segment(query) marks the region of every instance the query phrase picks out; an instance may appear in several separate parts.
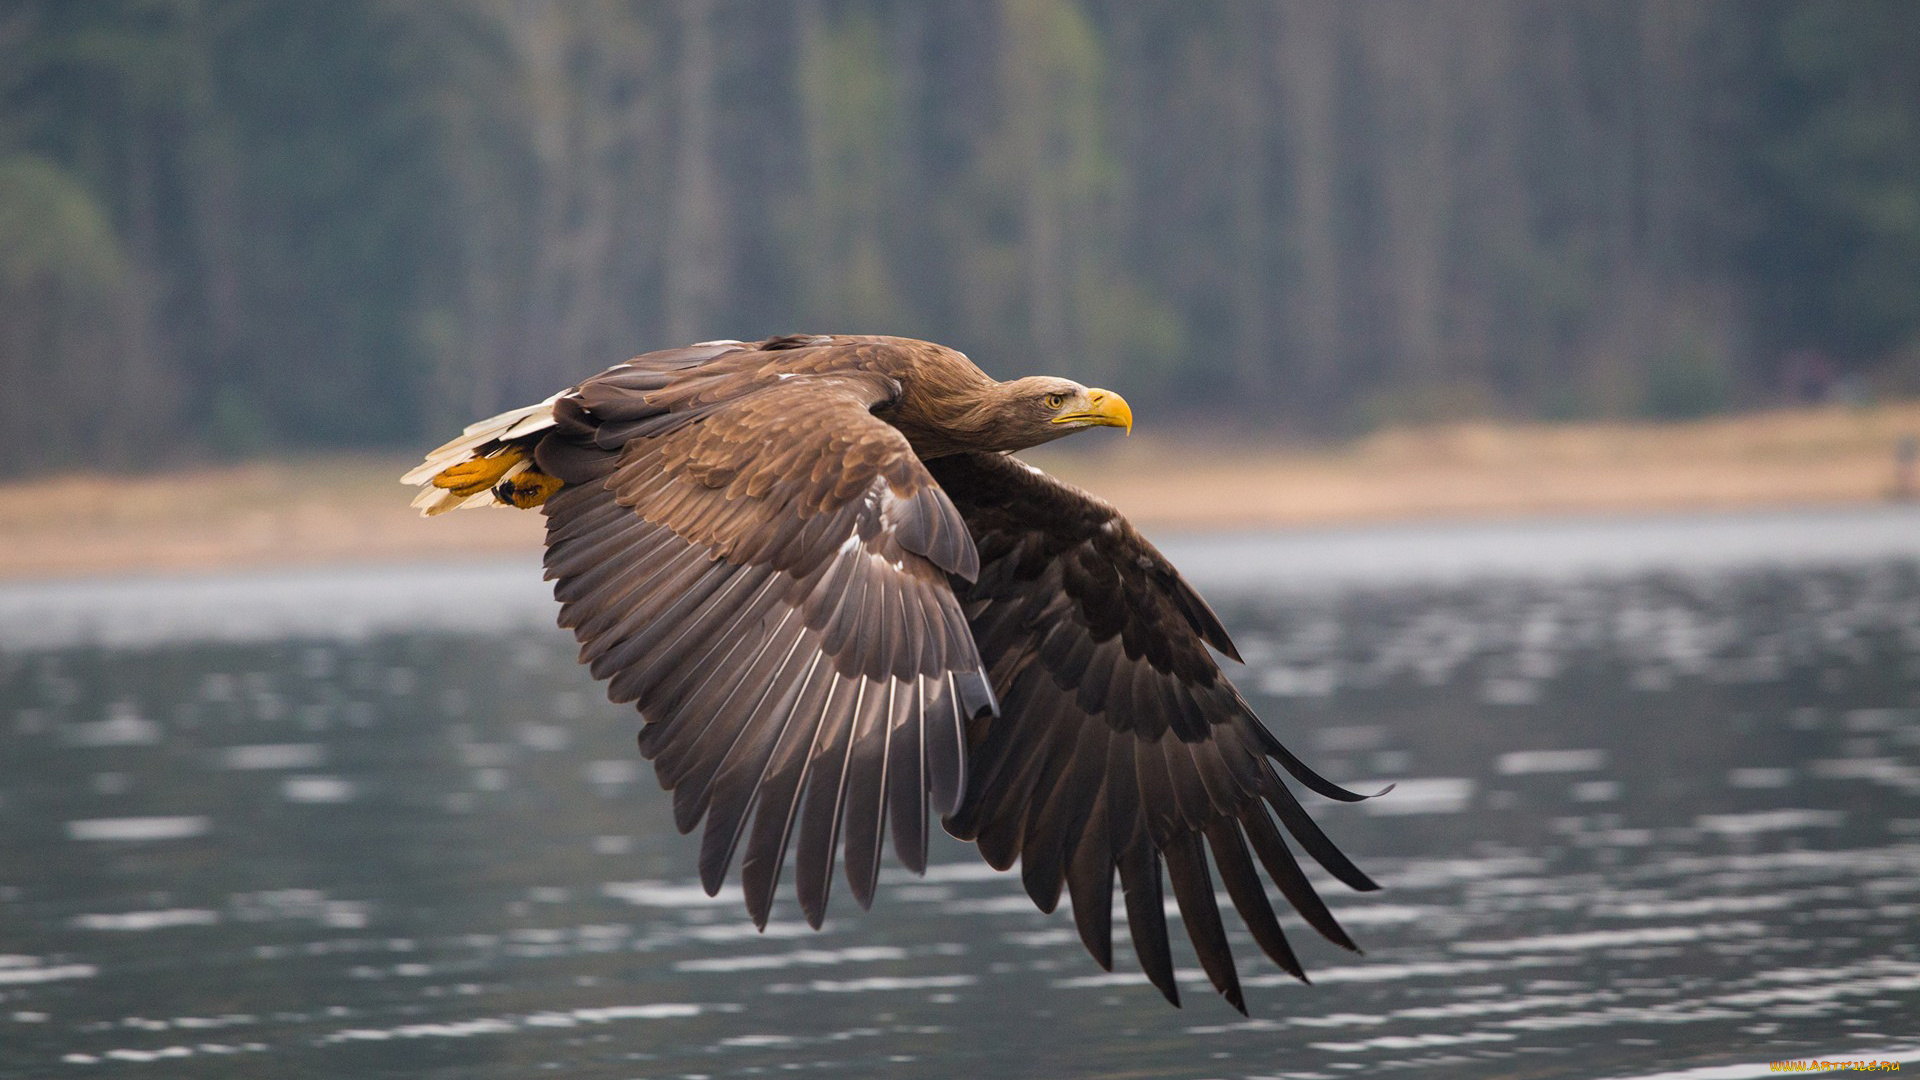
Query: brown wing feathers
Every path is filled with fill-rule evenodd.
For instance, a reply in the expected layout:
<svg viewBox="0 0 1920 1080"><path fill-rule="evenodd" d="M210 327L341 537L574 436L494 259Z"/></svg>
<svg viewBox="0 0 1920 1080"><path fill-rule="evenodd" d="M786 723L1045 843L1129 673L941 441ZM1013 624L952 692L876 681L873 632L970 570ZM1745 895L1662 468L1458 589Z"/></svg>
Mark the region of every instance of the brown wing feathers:
<svg viewBox="0 0 1920 1080"><path fill-rule="evenodd" d="M1211 870L1262 951L1284 970L1305 978L1275 915L1266 880L1324 937L1354 947L1307 879L1282 830L1328 871L1356 889L1376 888L1309 819L1273 764L1323 796L1360 799L1309 770L1260 725L1207 649L1239 659L1219 619L1163 558L1109 507L1010 458L981 452L920 460L902 432L873 414L900 400L920 343L792 337L749 345L725 341L646 355L596 376L553 402L553 426L525 437L540 471L567 482L548 502L547 573L591 671L646 716L639 746L672 793L676 825L685 833L702 824L700 877L716 893L737 853L748 910L764 926L790 847L802 911L819 926L838 853L857 902L870 905L887 836L907 867L925 868L930 810L1002 870L1020 862L1024 888L1044 911L1068 893L1081 939L1101 966L1112 969L1112 903L1117 874L1134 950L1151 983L1179 1003L1164 907L1168 883L1209 981L1245 1012ZM963 388L978 372L941 375Z"/></svg>
<svg viewBox="0 0 1920 1080"><path fill-rule="evenodd" d="M555 409L560 423L536 451L540 467L570 483L548 502L547 571L588 664L617 701L634 701L648 721L639 743L674 796L675 821L684 832L705 821L700 862L703 883L716 892L738 850L749 911L764 926L791 838L798 832L798 890L805 915L820 924L843 827L847 874L857 900L870 903L888 819L899 858L917 871L926 864L927 811L952 811L964 786L963 724L992 708L993 698L947 575L974 573L978 563L965 526L899 434L867 411L893 389L884 375L821 371L820 357L792 357L805 379L790 385L765 372L765 357L730 345L641 358L584 384ZM732 352L746 353L736 364L714 363Z"/></svg>
<svg viewBox="0 0 1920 1080"><path fill-rule="evenodd" d="M1270 754L1316 790L1358 799L1307 770L1264 729L1219 671L1203 642L1233 656L1233 648L1216 617L1161 556L1108 506L1007 457L973 453L935 460L929 467L971 526L982 555L977 581L953 580L1002 703L1001 716L973 726L971 788L948 828L977 843L989 863L1004 868L1019 860L1026 889L1042 910L1052 910L1065 884L1083 942L1102 965L1111 968L1110 911L1113 876L1118 872L1135 950L1149 979L1171 1002L1179 1003L1164 913L1162 863L1198 958L1214 986L1238 1009L1245 1009L1208 866L1208 849L1229 897L1261 948L1279 967L1304 978L1254 867L1253 854L1308 924L1342 947L1353 947L1307 880L1266 808L1270 807L1301 846L1344 882L1358 889L1375 889L1308 818L1268 761Z"/></svg>

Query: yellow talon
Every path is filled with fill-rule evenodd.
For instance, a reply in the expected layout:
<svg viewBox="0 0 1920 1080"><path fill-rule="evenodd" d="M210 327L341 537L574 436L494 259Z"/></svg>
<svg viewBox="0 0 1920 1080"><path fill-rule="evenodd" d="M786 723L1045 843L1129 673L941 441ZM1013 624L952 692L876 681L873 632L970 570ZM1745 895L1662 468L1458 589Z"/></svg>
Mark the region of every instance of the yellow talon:
<svg viewBox="0 0 1920 1080"><path fill-rule="evenodd" d="M541 505L563 486L563 481L553 476L529 470L521 473L499 484L494 490L494 496L503 502L521 509L531 509Z"/></svg>
<svg viewBox="0 0 1920 1080"><path fill-rule="evenodd" d="M456 496L465 497L481 493L495 486L512 467L525 459L525 451L517 447L507 447L489 456L470 460L449 467L433 477L432 484L436 487L450 490Z"/></svg>

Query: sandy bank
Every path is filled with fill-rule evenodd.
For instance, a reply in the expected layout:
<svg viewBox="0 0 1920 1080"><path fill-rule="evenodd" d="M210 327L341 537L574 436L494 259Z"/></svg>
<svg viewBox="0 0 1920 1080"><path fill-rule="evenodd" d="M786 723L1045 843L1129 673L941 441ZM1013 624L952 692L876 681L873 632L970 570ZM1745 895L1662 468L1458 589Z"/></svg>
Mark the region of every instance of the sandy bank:
<svg viewBox="0 0 1920 1080"><path fill-rule="evenodd" d="M1097 432L1061 450L1028 455L1036 463L1107 498L1149 530L1314 526L1395 520L1865 504L1889 499L1899 484L1896 449L1902 439L1920 435L1920 402L1860 409L1830 408L1776 412L1669 425L1590 424L1555 426L1476 424L1384 432L1337 448L1299 449L1244 443L1175 441L1146 428L1128 440ZM76 474L0 485L0 578L44 578L111 572L468 558L537 549L542 519L529 513L489 508L422 521L407 505L408 492L394 481L411 460L346 456L139 475Z"/></svg>

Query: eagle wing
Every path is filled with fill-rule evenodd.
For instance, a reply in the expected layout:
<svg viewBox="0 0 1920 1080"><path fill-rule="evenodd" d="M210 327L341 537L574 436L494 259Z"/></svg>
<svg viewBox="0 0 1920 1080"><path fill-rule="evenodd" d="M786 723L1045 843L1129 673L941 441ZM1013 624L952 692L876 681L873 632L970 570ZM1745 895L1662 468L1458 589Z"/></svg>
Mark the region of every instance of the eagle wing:
<svg viewBox="0 0 1920 1080"><path fill-rule="evenodd" d="M870 904L886 828L903 863L918 872L926 865L928 811L951 812L965 786L964 725L993 710L992 690L949 582L977 573L977 553L959 515L898 431L869 412L899 391L872 347L794 338L755 346L724 343L645 355L590 379L555 401L555 424L534 449L539 469L568 482L547 504L546 572L587 663L615 701L635 703L645 719L639 746L672 794L676 823L683 833L706 821L699 864L706 891L716 894L740 845L748 912L765 926L790 838L797 834L796 882L804 913L816 927L823 919L837 847L844 841L846 873L858 902Z"/></svg>
<svg viewBox="0 0 1920 1080"><path fill-rule="evenodd" d="M1303 874L1279 827L1336 877L1358 890L1378 888L1315 825L1273 767L1275 761L1310 789L1344 802L1362 798L1319 777L1282 747L1224 676L1206 646L1239 659L1218 618L1166 560L1110 506L1011 457L975 453L935 459L928 467L965 519L980 552L978 580L953 579L1002 710L971 725L969 786L963 804L946 822L949 832L975 842L989 863L1004 870L1019 860L1026 890L1042 911L1053 910L1065 885L1083 944L1110 971L1112 881L1119 872L1133 945L1148 979L1174 1004L1179 1004L1163 906L1162 861L1189 935L1211 983L1243 1014L1245 1007L1208 867L1208 849L1229 897L1259 946L1279 967L1305 979L1270 903L1254 858L1311 927L1342 947L1355 948Z"/></svg>

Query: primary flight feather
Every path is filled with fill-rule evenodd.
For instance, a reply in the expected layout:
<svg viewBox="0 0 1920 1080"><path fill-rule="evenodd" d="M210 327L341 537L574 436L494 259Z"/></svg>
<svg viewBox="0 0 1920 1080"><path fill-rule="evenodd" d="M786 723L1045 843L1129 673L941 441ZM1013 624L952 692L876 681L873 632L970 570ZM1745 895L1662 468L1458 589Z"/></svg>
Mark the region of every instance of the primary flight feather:
<svg viewBox="0 0 1920 1080"><path fill-rule="evenodd" d="M791 846L799 905L815 928L823 919L837 857L862 908L872 902L885 836L909 870L926 868L929 810L1001 870L1019 862L1026 891L1047 912L1066 891L1084 945L1110 971L1112 891L1117 873L1134 948L1148 979L1178 1005L1164 910L1162 865L1204 972L1223 997L1246 1012L1208 861L1257 944L1280 968L1304 978L1267 895L1268 880L1319 934L1354 948L1305 875L1284 835L1351 888L1377 888L1311 821L1274 766L1330 799L1361 799L1310 771L1258 721L1208 649L1239 659L1221 622L1164 558L1110 506L1010 456L1088 426L1131 427L1131 410L1118 395L1054 377L994 381L958 351L890 336L790 336L753 343L722 341L639 355L540 403L476 423L406 476L424 513L503 502L547 515L545 570L592 674L644 716L639 750L654 763L683 834L705 822L698 867L708 893L717 893L737 853L748 911L764 927Z"/></svg>

